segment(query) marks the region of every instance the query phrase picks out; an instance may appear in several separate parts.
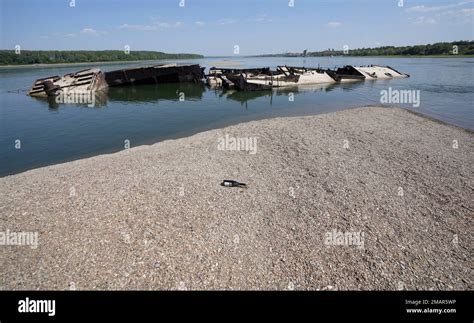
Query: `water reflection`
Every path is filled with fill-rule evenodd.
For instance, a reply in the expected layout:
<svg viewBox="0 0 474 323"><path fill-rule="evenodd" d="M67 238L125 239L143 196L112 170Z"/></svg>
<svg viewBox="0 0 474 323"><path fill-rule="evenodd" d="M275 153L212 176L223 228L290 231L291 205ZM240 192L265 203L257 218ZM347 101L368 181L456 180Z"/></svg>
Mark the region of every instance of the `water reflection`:
<svg viewBox="0 0 474 323"><path fill-rule="evenodd" d="M343 83L323 84L305 85L301 85L294 87L280 88L276 88L272 90L254 91L245 92L234 90L220 91L215 89L216 93L220 92L219 97L224 97L231 100L240 102L242 106L246 106L249 101L255 100L261 98L268 98L268 102L271 106L273 102L273 97L286 96L288 97L311 93L326 92L330 92L337 89L340 89L344 91L351 91L365 83L362 81L355 81L357 82Z"/></svg>
<svg viewBox="0 0 474 323"><path fill-rule="evenodd" d="M158 84L144 85L125 87L117 87L109 88L108 96L110 101L122 101L139 103L142 102L146 103L157 102L163 100L175 101L186 100L202 100L203 94L206 90L205 84L183 83L170 83L168 84Z"/></svg>
<svg viewBox="0 0 474 323"><path fill-rule="evenodd" d="M260 98L269 98L270 100L270 105L273 94L271 90L256 91L252 91L246 92L229 89L231 90L218 90L222 93L221 97L225 97L226 99L239 102L241 106L245 106L247 109L247 103L250 101Z"/></svg>
<svg viewBox="0 0 474 323"><path fill-rule="evenodd" d="M44 98L40 97L33 97L35 99L46 102L50 109L57 110L63 105L67 105L80 107L99 108L107 106L108 103L115 102L142 104L157 103L161 101L199 101L203 100L205 92L214 93L216 97L238 102L243 106L247 107L248 102L260 99L267 101L269 105L273 105L273 98L286 96L290 98L302 94L322 92L330 92L336 89L344 91L351 91L360 86L369 84L366 82L361 81L357 82L328 84L301 85L293 87L283 88L276 88L272 90L250 91L240 91L233 89L209 88L203 84L183 83L156 84L125 87L113 87L103 91L96 91L93 102L84 102L58 103L57 98L53 97Z"/></svg>
<svg viewBox="0 0 474 323"><path fill-rule="evenodd" d="M63 105L70 105L80 107L98 108L105 107L107 104L108 97L108 93L107 89L99 91L87 93L89 94L83 97L81 97L78 101L77 97L66 102L61 102L60 98L59 96L55 97L31 97L34 99L43 102L47 103L50 110L57 110Z"/></svg>
<svg viewBox="0 0 474 323"><path fill-rule="evenodd" d="M96 108L105 107L110 102L122 102L145 103L151 103L165 100L170 101L183 101L202 100L203 94L206 90L204 84L182 83L172 83L168 84L162 84L144 85L125 87L113 87L103 91L95 91L93 100L77 101L72 100L64 103L58 102L58 97L33 97L33 98L47 103L50 109L56 110L63 105L82 107Z"/></svg>
<svg viewBox="0 0 474 323"><path fill-rule="evenodd" d="M356 81L343 83L336 85L344 91L352 91L362 86L373 86L373 83L371 82L359 81L360 80Z"/></svg>

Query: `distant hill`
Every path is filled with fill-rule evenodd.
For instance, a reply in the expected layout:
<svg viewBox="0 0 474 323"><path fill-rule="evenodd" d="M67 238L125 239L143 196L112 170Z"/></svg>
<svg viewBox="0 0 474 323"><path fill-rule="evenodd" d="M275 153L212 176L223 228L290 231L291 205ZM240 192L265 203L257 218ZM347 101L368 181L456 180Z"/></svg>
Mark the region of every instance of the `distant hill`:
<svg viewBox="0 0 474 323"><path fill-rule="evenodd" d="M424 45L406 46L397 47L393 46L386 46L374 48L369 48L349 49L347 53L342 50L327 49L323 51L311 52L307 51L300 53L290 53L278 54L258 55L261 57L274 57L278 56L291 57L301 57L342 56L445 56L468 55L474 55L474 41L457 41L453 42L444 42ZM452 51L456 48L453 46L457 46L457 54Z"/></svg>
<svg viewBox="0 0 474 323"><path fill-rule="evenodd" d="M121 61L159 60L162 59L187 59L202 58L202 55L194 54L171 54L153 51L130 51L129 55L122 51L115 50L93 51L84 51L80 50L66 51L47 51L25 50L21 50L20 54L16 54L14 50L0 50L0 65L16 65L39 64L77 63L90 62Z"/></svg>

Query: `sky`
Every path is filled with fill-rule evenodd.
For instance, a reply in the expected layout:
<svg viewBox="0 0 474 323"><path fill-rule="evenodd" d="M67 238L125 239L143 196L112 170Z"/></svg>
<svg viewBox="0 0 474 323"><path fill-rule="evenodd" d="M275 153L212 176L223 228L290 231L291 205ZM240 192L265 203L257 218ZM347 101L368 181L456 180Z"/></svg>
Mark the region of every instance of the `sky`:
<svg viewBox="0 0 474 323"><path fill-rule="evenodd" d="M239 55L247 55L324 50L330 48L342 50L345 45L351 48L424 44L444 41L473 40L474 28L474 0L292 0L88 0L0 0L0 49L13 49L19 44L22 50L98 50L111 49L122 50L128 45L131 50L151 50L175 53L197 53L209 56L233 56L237 45Z"/></svg>

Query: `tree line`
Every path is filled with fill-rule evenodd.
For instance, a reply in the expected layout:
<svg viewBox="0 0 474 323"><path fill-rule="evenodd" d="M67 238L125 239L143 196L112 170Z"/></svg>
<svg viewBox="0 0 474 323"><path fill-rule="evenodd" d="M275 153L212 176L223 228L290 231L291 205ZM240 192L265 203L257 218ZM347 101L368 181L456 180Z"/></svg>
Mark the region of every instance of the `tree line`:
<svg viewBox="0 0 474 323"><path fill-rule="evenodd" d="M453 42L443 42L425 45L405 46L401 46L397 47L393 46L385 46L374 48L364 48L352 49L348 48L339 50L331 49L320 51L311 52L306 50L301 53L290 53L271 55L261 55L264 56L288 56L292 57L317 56L341 56L345 55L350 56L433 56L431 55L440 56L473 55L474 55L474 41L457 41Z"/></svg>
<svg viewBox="0 0 474 323"><path fill-rule="evenodd" d="M202 55L194 54L183 54L185 53L172 54L154 51L131 51L127 54L125 51L114 50L94 51L84 51L80 50L66 51L54 51L50 50L46 51L30 50L0 50L0 65L17 65L40 64L76 63L91 62L120 61L160 60L163 59L189 59L202 58Z"/></svg>

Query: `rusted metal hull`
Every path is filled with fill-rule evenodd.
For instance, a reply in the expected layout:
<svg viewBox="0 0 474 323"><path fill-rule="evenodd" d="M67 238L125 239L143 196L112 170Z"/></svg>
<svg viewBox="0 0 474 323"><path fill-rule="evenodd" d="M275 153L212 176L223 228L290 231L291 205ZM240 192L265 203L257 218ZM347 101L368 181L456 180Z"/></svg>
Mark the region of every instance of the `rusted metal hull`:
<svg viewBox="0 0 474 323"><path fill-rule="evenodd" d="M235 86L234 81L238 80L239 75L243 74L262 75L271 75L271 71L270 68L254 68L242 69L226 68L210 67L208 76L206 74L206 82L210 87L214 87L221 88L219 87L227 88L231 88Z"/></svg>
<svg viewBox="0 0 474 323"><path fill-rule="evenodd" d="M365 80L365 76L352 66L350 65L346 65L346 66L338 68L335 72L338 77L340 82L348 82L361 81Z"/></svg>
<svg viewBox="0 0 474 323"><path fill-rule="evenodd" d="M102 90L107 88L107 85L104 74L100 69L87 69L74 73L70 73L63 76L64 77L54 76L48 77L36 80L32 88L28 91L27 95L37 97L54 97L60 95L67 95L73 93L96 91Z"/></svg>
<svg viewBox="0 0 474 323"><path fill-rule="evenodd" d="M112 87L117 86L124 86L146 84L171 83L182 83L191 82L196 83L201 82L204 77L204 69L198 64L178 66L178 65L173 64L171 65L157 65L149 67L144 67L111 71L105 73L105 79L108 85Z"/></svg>
<svg viewBox="0 0 474 323"><path fill-rule="evenodd" d="M286 87L293 87L302 85L328 83L336 83L338 79L334 71L312 68L298 67L282 66L278 66L277 70L273 71L269 69L256 69L255 71L238 73L225 75L227 79L231 81L235 88L246 91L268 90L273 88ZM223 70L223 74L227 71ZM234 72L232 69L230 72Z"/></svg>
<svg viewBox="0 0 474 323"><path fill-rule="evenodd" d="M271 90L273 86L269 85L261 84L256 84L248 82L244 76L244 75L240 74L238 75L228 75L227 78L233 83L235 88L242 91L252 91L267 90Z"/></svg>
<svg viewBox="0 0 474 323"><path fill-rule="evenodd" d="M362 66L355 66L347 65L343 67L336 70L336 74L341 78L341 82L346 82L362 80L370 80L385 79L400 78L409 77L409 74L402 73L389 66L380 66L376 65Z"/></svg>

